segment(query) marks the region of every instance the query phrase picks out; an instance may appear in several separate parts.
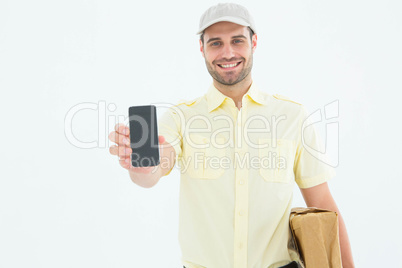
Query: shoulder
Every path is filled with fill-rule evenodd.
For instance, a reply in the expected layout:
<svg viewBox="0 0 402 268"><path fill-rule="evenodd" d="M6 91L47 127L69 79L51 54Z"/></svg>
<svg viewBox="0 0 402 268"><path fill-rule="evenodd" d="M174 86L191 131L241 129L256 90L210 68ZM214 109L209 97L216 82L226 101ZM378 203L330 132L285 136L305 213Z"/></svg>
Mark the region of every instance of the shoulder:
<svg viewBox="0 0 402 268"><path fill-rule="evenodd" d="M197 100L197 98L195 99L189 100L185 100L183 99L178 101L176 105L177 106L183 105L188 106L190 106L194 104Z"/></svg>
<svg viewBox="0 0 402 268"><path fill-rule="evenodd" d="M202 97L203 96L188 100L182 99L177 102L169 107L169 111L174 115L181 114L179 115L184 115L190 113L192 113L194 109L192 109L196 107L196 104L200 102L202 98Z"/></svg>
<svg viewBox="0 0 402 268"><path fill-rule="evenodd" d="M187 106L191 106L195 104L200 101L203 96L202 96L189 100L185 100L183 99L178 101L176 105L177 106L182 105Z"/></svg>
<svg viewBox="0 0 402 268"><path fill-rule="evenodd" d="M271 96L274 96L272 97L278 100L292 103L299 105L303 105L289 98L278 94L275 94Z"/></svg>
<svg viewBox="0 0 402 268"><path fill-rule="evenodd" d="M198 107L199 105L196 105L202 103L203 98L205 98L205 96L200 96L195 98L187 100L185 99L179 100L174 106L178 108L195 108L196 106Z"/></svg>
<svg viewBox="0 0 402 268"><path fill-rule="evenodd" d="M294 118L296 121L303 113L304 105L292 99L279 94L273 94L271 98L273 105L275 108L276 112L285 114L290 118Z"/></svg>

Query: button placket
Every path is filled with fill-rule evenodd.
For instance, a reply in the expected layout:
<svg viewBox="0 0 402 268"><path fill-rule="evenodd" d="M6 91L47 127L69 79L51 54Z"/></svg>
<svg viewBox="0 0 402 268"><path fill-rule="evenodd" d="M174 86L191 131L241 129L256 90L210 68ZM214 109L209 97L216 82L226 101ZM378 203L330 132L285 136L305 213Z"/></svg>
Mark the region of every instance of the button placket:
<svg viewBox="0 0 402 268"><path fill-rule="evenodd" d="M248 179L248 171L247 167L241 167L240 165L236 165L235 176L235 203L234 226L234 268L242 268L247 266L247 244L248 219L247 215L248 203L248 184L246 180ZM235 125L235 152L238 157L243 157L247 150L244 142L242 128L242 123L243 119L246 114L246 106L243 98L243 107L238 112L237 117L237 121Z"/></svg>

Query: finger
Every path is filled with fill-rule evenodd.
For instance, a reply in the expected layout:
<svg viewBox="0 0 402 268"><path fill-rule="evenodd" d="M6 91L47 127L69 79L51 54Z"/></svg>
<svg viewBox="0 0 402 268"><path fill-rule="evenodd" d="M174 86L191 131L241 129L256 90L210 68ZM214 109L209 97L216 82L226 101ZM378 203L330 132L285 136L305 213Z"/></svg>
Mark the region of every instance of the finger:
<svg viewBox="0 0 402 268"><path fill-rule="evenodd" d="M116 132L114 131L110 132L110 133L108 137L110 141L117 143L118 141L118 136Z"/></svg>
<svg viewBox="0 0 402 268"><path fill-rule="evenodd" d="M109 134L109 140L116 143L116 144L124 146L130 146L130 141L129 136L124 135L120 134L115 131L114 131Z"/></svg>
<svg viewBox="0 0 402 268"><path fill-rule="evenodd" d="M125 159L120 159L119 162L120 165L124 168L128 170L128 168L129 170L131 166L130 159L130 158L123 158ZM128 159L128 161L126 160Z"/></svg>
<svg viewBox="0 0 402 268"><path fill-rule="evenodd" d="M130 147L130 138L127 136L123 135L119 135L119 144L122 146Z"/></svg>
<svg viewBox="0 0 402 268"><path fill-rule="evenodd" d="M118 146L114 145L113 145L109 147L109 150L110 154L115 155L119 154L118 153Z"/></svg>
<svg viewBox="0 0 402 268"><path fill-rule="evenodd" d="M126 146L119 146L118 149L118 154L120 158L126 158L131 156L132 150L132 149Z"/></svg>
<svg viewBox="0 0 402 268"><path fill-rule="evenodd" d="M114 142L120 146L130 146L130 140L128 136L118 134L116 131L110 132L109 139Z"/></svg>
<svg viewBox="0 0 402 268"><path fill-rule="evenodd" d="M117 132L119 132L119 129L124 126L126 125L123 123L119 123L115 125L114 130Z"/></svg>
<svg viewBox="0 0 402 268"><path fill-rule="evenodd" d="M126 146L121 146L113 145L111 146L110 146L109 150L112 155L116 155L120 157L118 158L123 158L130 157L131 153L132 153L132 149L131 148Z"/></svg>
<svg viewBox="0 0 402 268"><path fill-rule="evenodd" d="M120 123L115 126L116 133L117 132L122 135L124 135L128 137L129 135L129 128L125 125L126 124Z"/></svg>
<svg viewBox="0 0 402 268"><path fill-rule="evenodd" d="M159 144L163 144L165 141L165 140L164 136L160 136L158 137L159 139Z"/></svg>

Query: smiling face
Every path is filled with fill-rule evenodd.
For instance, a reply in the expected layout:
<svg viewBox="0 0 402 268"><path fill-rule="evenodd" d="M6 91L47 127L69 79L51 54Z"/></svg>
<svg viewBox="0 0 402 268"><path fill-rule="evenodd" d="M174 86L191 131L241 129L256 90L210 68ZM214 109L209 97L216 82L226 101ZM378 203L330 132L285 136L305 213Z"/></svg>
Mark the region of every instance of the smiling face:
<svg viewBox="0 0 402 268"><path fill-rule="evenodd" d="M204 31L203 42L200 39L200 50L203 54L208 71L213 78L218 82L224 85L233 85L240 82L250 75L253 63L253 56L256 46L257 38L255 34L250 41L250 34L248 28L231 22L219 22L209 27Z"/></svg>

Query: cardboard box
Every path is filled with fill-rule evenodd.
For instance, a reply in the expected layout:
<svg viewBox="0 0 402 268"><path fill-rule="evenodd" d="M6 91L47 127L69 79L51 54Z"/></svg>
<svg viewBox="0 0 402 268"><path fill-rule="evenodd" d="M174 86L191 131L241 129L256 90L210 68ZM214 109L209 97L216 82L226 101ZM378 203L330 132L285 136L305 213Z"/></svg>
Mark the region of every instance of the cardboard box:
<svg viewBox="0 0 402 268"><path fill-rule="evenodd" d="M299 253L305 267L306 268L341 268L342 266L339 239L338 216L336 212L313 207L305 208L292 208L289 221L290 221L290 228L295 243L296 249Z"/></svg>

